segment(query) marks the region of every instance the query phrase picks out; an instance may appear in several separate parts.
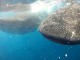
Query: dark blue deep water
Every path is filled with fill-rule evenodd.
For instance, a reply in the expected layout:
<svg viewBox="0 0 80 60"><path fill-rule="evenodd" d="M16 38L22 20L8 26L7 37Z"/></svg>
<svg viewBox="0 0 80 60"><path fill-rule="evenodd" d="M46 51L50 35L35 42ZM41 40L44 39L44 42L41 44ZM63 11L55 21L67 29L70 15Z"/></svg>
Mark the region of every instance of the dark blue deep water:
<svg viewBox="0 0 80 60"><path fill-rule="evenodd" d="M0 31L0 60L80 60L80 45L62 45L51 41L45 38L36 30L36 31L28 33L24 35L19 35L9 34L5 32ZM26 0L30 3L34 1L34 0L33 1L29 0ZM12 0L14 1L16 0Z"/></svg>
<svg viewBox="0 0 80 60"><path fill-rule="evenodd" d="M33 32L32 32L25 35L14 35L1 32L0 33L0 60L80 60L80 45L77 45L71 46L58 44L53 42L46 39L37 31Z"/></svg>

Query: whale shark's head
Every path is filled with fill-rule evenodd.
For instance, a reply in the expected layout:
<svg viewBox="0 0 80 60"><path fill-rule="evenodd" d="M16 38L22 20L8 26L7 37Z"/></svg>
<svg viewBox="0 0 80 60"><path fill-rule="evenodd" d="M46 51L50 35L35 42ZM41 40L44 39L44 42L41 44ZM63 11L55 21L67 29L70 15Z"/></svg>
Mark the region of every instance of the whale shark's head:
<svg viewBox="0 0 80 60"><path fill-rule="evenodd" d="M71 3L70 5L64 8L60 9L54 13L52 14L48 17L41 23L39 27L39 31L40 31L42 35L49 39L58 43L70 45L80 44L80 3Z"/></svg>

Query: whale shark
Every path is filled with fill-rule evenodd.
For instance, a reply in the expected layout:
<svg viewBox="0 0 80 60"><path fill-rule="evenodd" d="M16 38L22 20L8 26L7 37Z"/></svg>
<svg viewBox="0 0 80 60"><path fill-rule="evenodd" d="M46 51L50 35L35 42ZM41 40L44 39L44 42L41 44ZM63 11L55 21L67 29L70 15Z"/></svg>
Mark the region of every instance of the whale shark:
<svg viewBox="0 0 80 60"><path fill-rule="evenodd" d="M56 11L52 14L47 17L40 25L38 29L39 29L39 31L42 35L48 39L57 43L63 44L66 45L71 45L80 44L80 3L76 2L70 2L72 3L67 6Z"/></svg>

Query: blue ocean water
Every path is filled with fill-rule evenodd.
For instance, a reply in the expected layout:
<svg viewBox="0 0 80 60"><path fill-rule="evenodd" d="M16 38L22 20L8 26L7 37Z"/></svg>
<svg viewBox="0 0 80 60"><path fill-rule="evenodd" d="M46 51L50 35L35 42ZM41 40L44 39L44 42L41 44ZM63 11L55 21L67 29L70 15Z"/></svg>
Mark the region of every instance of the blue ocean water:
<svg viewBox="0 0 80 60"><path fill-rule="evenodd" d="M80 46L78 45L71 46L58 44L48 40L49 39L44 38L37 30L34 32L33 32L23 35L16 35L4 33L5 32L0 32L0 60L80 60Z"/></svg>
<svg viewBox="0 0 80 60"><path fill-rule="evenodd" d="M0 31L0 60L80 60L80 45L71 45L73 46L69 45L71 46L67 45L62 45L51 41L43 37L38 31L37 29L36 31L28 33L24 35L19 35L9 34L5 32ZM30 0L28 1L32 2Z"/></svg>

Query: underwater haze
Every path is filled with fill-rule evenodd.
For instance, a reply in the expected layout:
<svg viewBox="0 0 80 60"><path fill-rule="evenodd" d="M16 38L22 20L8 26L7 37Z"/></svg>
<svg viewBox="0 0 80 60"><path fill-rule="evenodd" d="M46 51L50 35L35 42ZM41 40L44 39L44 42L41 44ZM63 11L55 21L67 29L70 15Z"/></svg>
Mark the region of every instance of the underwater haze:
<svg viewBox="0 0 80 60"><path fill-rule="evenodd" d="M64 45L53 42L43 37L39 31L37 30L39 29L35 29L35 31L32 31L28 33L24 34L13 34L5 32L0 30L0 60L80 60L80 45ZM6 1L9 2L11 1L11 3L21 2L25 3L25 1L28 3L32 3L36 1L37 0L6 0L5 3ZM0 13L1 17L0 18L4 18L5 15L8 14L7 18L8 17L11 16L15 13L10 12L13 14L10 15L7 13L5 14ZM57 10L55 9L57 8L53 9L53 10ZM3 0L0 0L1 1Z"/></svg>

